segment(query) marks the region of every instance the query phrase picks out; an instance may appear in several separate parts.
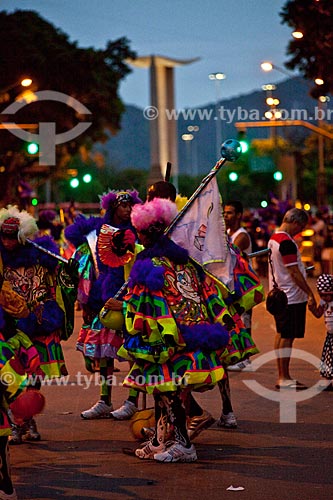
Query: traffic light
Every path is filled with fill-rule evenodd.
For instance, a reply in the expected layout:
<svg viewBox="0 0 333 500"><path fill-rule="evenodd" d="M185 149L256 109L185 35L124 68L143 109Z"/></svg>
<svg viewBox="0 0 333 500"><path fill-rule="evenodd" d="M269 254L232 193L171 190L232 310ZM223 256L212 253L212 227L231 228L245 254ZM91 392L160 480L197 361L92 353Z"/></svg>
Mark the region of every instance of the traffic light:
<svg viewBox="0 0 333 500"><path fill-rule="evenodd" d="M33 199L32 197L31 204L33 206L37 206L38 204L38 199L34 197Z"/></svg>
<svg viewBox="0 0 333 500"><path fill-rule="evenodd" d="M31 155L35 155L38 154L39 150L39 144L35 142L30 142L26 144L26 149L27 153Z"/></svg>
<svg viewBox="0 0 333 500"><path fill-rule="evenodd" d="M82 177L83 182L88 183L90 183L92 181L92 177L91 174L87 173L83 176L83 179Z"/></svg>
<svg viewBox="0 0 333 500"><path fill-rule="evenodd" d="M274 180L278 181L278 182L282 180L283 179L283 175L281 171L275 171L273 174L273 176Z"/></svg>
<svg viewBox="0 0 333 500"><path fill-rule="evenodd" d="M243 154L249 151L249 143L246 137L246 130L244 129L245 130L240 130L238 133L237 139L241 145L242 153Z"/></svg>
<svg viewBox="0 0 333 500"><path fill-rule="evenodd" d="M236 182L238 178L238 174L235 172L233 171L229 173L229 180L233 182Z"/></svg>
<svg viewBox="0 0 333 500"><path fill-rule="evenodd" d="M75 177L76 178L72 178L69 183L70 185L70 187L74 188L74 189L78 187L80 183L78 179Z"/></svg>

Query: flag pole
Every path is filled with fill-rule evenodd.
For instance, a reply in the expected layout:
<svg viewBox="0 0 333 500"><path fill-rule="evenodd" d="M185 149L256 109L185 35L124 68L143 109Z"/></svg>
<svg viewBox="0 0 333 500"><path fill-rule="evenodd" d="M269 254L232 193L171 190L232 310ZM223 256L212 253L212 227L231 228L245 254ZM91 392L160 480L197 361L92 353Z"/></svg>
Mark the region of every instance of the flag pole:
<svg viewBox="0 0 333 500"><path fill-rule="evenodd" d="M185 205L176 216L171 223L165 230L164 234L168 234L179 220L181 219L198 196L211 180L219 171L226 161L232 162L238 159L241 154L241 146L239 142L233 139L229 139L224 142L221 147L221 153L222 157L217 161L215 165L204 179L203 179L198 187L190 197ZM127 287L128 279L116 293L113 298L118 299L122 294Z"/></svg>
<svg viewBox="0 0 333 500"><path fill-rule="evenodd" d="M53 252L41 246L32 240L28 238L25 240L36 248L50 256L66 264L68 263L68 260L60 255L56 254Z"/></svg>

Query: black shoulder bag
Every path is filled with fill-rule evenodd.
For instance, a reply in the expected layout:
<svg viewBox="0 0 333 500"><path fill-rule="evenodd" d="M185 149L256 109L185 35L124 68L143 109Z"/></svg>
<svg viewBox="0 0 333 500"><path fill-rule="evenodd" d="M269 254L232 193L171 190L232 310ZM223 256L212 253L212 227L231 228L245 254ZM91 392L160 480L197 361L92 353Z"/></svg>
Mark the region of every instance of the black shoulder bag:
<svg viewBox="0 0 333 500"><path fill-rule="evenodd" d="M271 270L272 275L273 287L268 293L266 299L266 309L270 314L274 315L282 315L286 310L288 303L287 295L283 290L279 288L275 279L273 268L273 264L271 258L271 250L268 255L268 259Z"/></svg>

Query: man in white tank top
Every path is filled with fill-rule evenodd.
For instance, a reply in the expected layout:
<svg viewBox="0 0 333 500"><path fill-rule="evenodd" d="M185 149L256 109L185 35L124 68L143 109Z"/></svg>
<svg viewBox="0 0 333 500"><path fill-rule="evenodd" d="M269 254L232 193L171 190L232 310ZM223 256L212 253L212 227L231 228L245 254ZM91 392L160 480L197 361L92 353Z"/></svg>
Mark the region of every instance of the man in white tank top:
<svg viewBox="0 0 333 500"><path fill-rule="evenodd" d="M223 213L227 230L227 233L231 242L235 245L243 252L247 254L252 253L252 244L250 236L244 227L242 227L243 207L242 202L234 200L233 201L229 201L224 204L224 209ZM229 371L239 371L249 367L251 363L249 359L246 359L228 367ZM242 314L242 319L246 328L251 334L251 321L252 311L249 311Z"/></svg>

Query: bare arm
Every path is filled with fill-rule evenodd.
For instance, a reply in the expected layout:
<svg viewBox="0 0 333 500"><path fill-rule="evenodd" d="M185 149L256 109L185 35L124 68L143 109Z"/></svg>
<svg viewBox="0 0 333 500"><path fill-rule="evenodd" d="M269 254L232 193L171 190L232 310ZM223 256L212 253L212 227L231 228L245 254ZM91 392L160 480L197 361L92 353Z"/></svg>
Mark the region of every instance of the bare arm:
<svg viewBox="0 0 333 500"><path fill-rule="evenodd" d="M324 311L324 309L323 305L319 304L315 309L311 310L312 314L317 318L319 318L323 315Z"/></svg>
<svg viewBox="0 0 333 500"><path fill-rule="evenodd" d="M235 245L242 251L244 251L250 244L250 236L245 233L240 233L236 238L234 242Z"/></svg>
<svg viewBox="0 0 333 500"><path fill-rule="evenodd" d="M285 267L288 271L295 284L305 292L308 296L308 306L312 313L317 307L316 300L312 291L299 269L297 264L295 265Z"/></svg>

